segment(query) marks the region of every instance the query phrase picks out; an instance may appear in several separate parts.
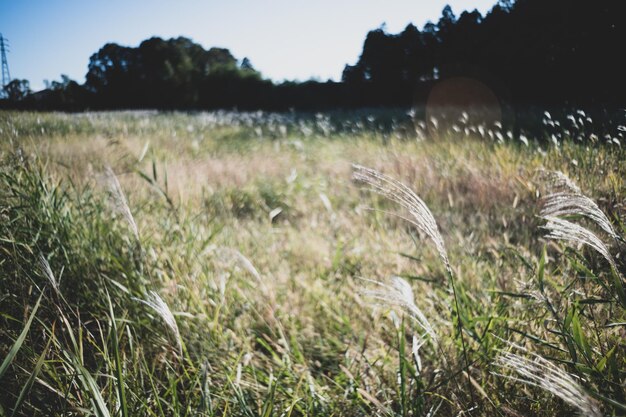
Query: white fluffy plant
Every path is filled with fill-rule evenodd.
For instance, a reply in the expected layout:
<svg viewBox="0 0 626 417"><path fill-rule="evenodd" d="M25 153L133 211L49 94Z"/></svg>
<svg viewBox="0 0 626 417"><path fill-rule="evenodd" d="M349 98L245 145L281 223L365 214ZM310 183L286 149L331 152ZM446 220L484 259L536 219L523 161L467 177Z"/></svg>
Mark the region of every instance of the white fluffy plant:
<svg viewBox="0 0 626 417"><path fill-rule="evenodd" d="M469 360L463 332L463 324L459 312L459 306L454 275L449 260L443 239L433 215L423 200L407 186L392 178L373 169L358 165L353 165L353 181L366 185L369 190L379 194L403 208L409 216L394 214L411 224L428 237L434 244L440 259L445 267L454 298L454 306L457 317L456 329L462 345L465 370L469 369ZM419 357L419 349L429 340L436 346L438 342L438 337L435 329L417 305L411 286L407 281L399 277L393 277L390 284L374 281L378 288L373 290L368 290L364 293L394 308L398 308L406 312L411 319L418 324L422 331L419 337L413 336L412 352L418 371L421 370L421 361ZM473 388L468 381L468 390L472 397L473 403ZM441 359L446 363L446 357Z"/></svg>
<svg viewBox="0 0 626 417"><path fill-rule="evenodd" d="M550 172L542 171L543 176L548 179L548 184L550 191L543 199L543 207L539 216L547 222L541 227L548 231L546 238L562 241L574 247L588 246L600 254L609 263L614 279L614 286L622 305L626 307L626 294L624 289L623 276L619 269L616 259L611 252L611 243L619 243L624 241L616 232L608 218L593 200L582 193L579 187L563 173L559 171ZM575 219L582 217L587 218L611 238L611 242L607 242L594 232L580 224Z"/></svg>
<svg viewBox="0 0 626 417"><path fill-rule="evenodd" d="M422 199L418 196L408 187L402 183L375 170L359 165L354 164L352 177L354 181L367 185L371 191L375 192L394 202L406 210L410 215L410 217L401 217L425 234L432 240L441 259L448 273L452 273L444 242L432 213Z"/></svg>
<svg viewBox="0 0 626 417"><path fill-rule="evenodd" d="M492 364L499 370L513 372L516 376L495 372L494 374L526 385L540 388L559 398L569 405L577 409L580 416L593 417L603 416L597 402L587 394L576 376L572 375L541 356L531 352L521 346L508 342L509 350L501 353Z"/></svg>
<svg viewBox="0 0 626 417"><path fill-rule="evenodd" d="M372 191L379 194L396 203L409 213L409 217L399 216L414 226L429 237L433 242L442 261L447 271L452 273L444 243L435 220L427 205L408 187L400 182L377 171L360 165L354 164L352 180L366 185ZM420 338L414 345L414 351L429 337L436 344L437 338L435 330L425 315L416 303L411 285L403 278L395 276L391 278L390 284L372 280L366 280L376 285L375 289L363 291L363 294L380 303L392 308L398 308L406 313L419 326L422 331Z"/></svg>
<svg viewBox="0 0 626 417"><path fill-rule="evenodd" d="M149 291L145 299L134 298L135 300L144 304L154 311L164 322L170 331L175 340L177 349L182 358L183 351L182 340L178 326L174 315L165 301L154 291Z"/></svg>
<svg viewBox="0 0 626 417"><path fill-rule="evenodd" d="M137 225L131 211L124 193L117 177L110 166L106 166L103 176L104 182L108 192L109 200L112 210L126 221L133 234L135 239L139 240L139 233Z"/></svg>
<svg viewBox="0 0 626 417"><path fill-rule="evenodd" d="M559 171L542 171L543 176L547 178L550 189L550 193L544 197L541 215L543 217L584 216L591 220L614 239L619 240L619 237L605 214L592 199L582 193L579 187L570 179L566 175Z"/></svg>
<svg viewBox="0 0 626 417"><path fill-rule="evenodd" d="M623 283L616 261L611 253L610 246L595 233L575 221L583 216L594 223L616 242L621 241L607 217L593 200L582 193L579 187L561 171L551 172L542 171L541 173L547 180L550 191L543 199L543 207L539 216L547 222L541 227L548 231L546 238L562 241L574 247L587 246L598 252L609 264L616 278L615 283L618 292L623 299ZM500 354L492 364L500 371L494 374L528 385L540 388L559 398L579 411L579 415L595 417L603 415L597 403L583 388L578 377L570 374L553 363L521 346L507 342L510 349ZM505 375L504 370L517 374L517 376Z"/></svg>
<svg viewBox="0 0 626 417"><path fill-rule="evenodd" d="M415 321L424 332L420 339L429 336L433 341L437 341L437 336L433 327L430 323L426 316L416 304L415 299L411 285L405 279L395 276L391 278L391 284L389 284L373 280L364 280L374 284L376 289L362 291L362 294L374 300L379 303L392 308L396 307L407 313L408 317Z"/></svg>

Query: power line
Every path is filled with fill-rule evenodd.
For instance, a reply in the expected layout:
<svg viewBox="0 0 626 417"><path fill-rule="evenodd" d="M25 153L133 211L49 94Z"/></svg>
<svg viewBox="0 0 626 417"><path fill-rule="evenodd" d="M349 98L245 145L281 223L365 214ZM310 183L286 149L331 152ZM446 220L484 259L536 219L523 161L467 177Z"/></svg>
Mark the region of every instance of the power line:
<svg viewBox="0 0 626 417"><path fill-rule="evenodd" d="M2 72L2 87L4 88L11 80L8 63L7 57L6 55L9 50L9 46L8 39L4 38L0 33L0 49Z"/></svg>

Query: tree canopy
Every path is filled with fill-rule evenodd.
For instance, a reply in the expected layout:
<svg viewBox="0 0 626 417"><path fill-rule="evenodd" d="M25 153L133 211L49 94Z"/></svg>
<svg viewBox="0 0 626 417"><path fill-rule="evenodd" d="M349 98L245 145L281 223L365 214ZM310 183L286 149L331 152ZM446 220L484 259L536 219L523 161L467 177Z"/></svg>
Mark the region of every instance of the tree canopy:
<svg viewBox="0 0 626 417"><path fill-rule="evenodd" d="M240 61L226 48L206 48L185 37L167 39L152 37L134 48L109 42L90 57L85 85L67 79L53 83L46 91L31 94L26 80L15 80L5 88L4 95L11 103L40 108L83 109L115 108L202 109L226 108L278 110L387 106L407 106L423 102L435 86L444 80L462 77L485 86L501 101L517 105L603 105L612 106L623 105L626 100L626 85L623 81L626 63L621 56L622 43L626 38L626 3L622 0L601 0L594 2L583 0L500 0L484 17L477 11L465 11L457 17L449 6L445 7L437 23L428 22L420 29L411 23L399 34L389 34L383 26L369 32L365 38L360 58L352 65L346 65L341 82L285 82L277 84L263 78L247 57Z"/></svg>
<svg viewBox="0 0 626 417"><path fill-rule="evenodd" d="M260 76L248 59L239 66L237 59L225 48L212 48L208 50L186 38L182 37L166 40L155 37L142 42L137 48L124 47L114 44L107 44L90 57L85 87L99 98L100 103L106 106L128 106L169 107L174 108L204 105L212 102L211 93L212 85L217 81L237 80L242 81L246 79L260 80Z"/></svg>
<svg viewBox="0 0 626 417"><path fill-rule="evenodd" d="M464 12L457 18L449 6L445 7L437 24L428 23L420 30L410 24L401 34L389 34L380 29L372 31L366 37L361 56L356 64L346 66L342 80L347 83L371 83L387 85L462 76L477 79L489 85L500 95L516 103L553 104L566 102L586 104L601 103L623 104L626 93L626 84L622 80L626 65L619 52L626 37L626 25L623 19L626 3L619 0L603 0L596 2L577 0L518 0L514 3L508 0L499 2L484 18L478 11Z"/></svg>

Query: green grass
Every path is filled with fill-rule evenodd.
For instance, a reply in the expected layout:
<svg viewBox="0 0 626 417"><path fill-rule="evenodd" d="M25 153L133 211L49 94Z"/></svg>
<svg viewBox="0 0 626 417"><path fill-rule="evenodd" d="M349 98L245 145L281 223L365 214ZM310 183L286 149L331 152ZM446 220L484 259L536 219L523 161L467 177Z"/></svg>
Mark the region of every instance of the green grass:
<svg viewBox="0 0 626 417"><path fill-rule="evenodd" d="M542 198L548 190L537 169L562 170L605 212L619 236L626 237L626 153L621 147L562 139L557 145L531 139L528 147L515 138L501 142L446 131L419 141L405 125L382 132L361 115L297 116L125 112L75 115L44 113L0 113L0 415L192 416L305 416L435 415L516 416L571 415L578 410L548 391L501 376L520 377L514 371L495 366L501 354L512 351L529 358L539 355L569 374L606 415L623 415L626 409L623 281L625 244L608 238L582 218L572 219L598 233L616 259L617 271L593 250L547 239L539 216ZM352 162L375 168L405 184L427 203L441 232L452 270L448 272L427 236L389 211L409 217L397 205L351 181ZM410 282L416 303L436 331L437 341L428 338L416 355L412 338L424 332L405 309L377 301L367 294L398 275ZM107 183L106 166L116 173L137 226L138 238ZM178 329L168 324L168 313L145 304L153 290L166 302ZM46 274L40 256L49 264L54 281Z"/></svg>

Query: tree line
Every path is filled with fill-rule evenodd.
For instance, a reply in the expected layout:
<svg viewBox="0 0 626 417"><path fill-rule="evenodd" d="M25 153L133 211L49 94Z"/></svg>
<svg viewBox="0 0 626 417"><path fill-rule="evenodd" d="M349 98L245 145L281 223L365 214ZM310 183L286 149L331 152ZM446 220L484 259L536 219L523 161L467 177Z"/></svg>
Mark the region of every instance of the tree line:
<svg viewBox="0 0 626 417"><path fill-rule="evenodd" d="M626 8L626 2L619 0L518 0L514 2L505 0L498 2L484 18L478 11L464 12L457 18L449 6L445 7L437 24L427 23L421 30L410 24L399 34L387 34L383 28L372 31L367 35L359 62L345 67L343 78L345 83L414 84L429 80L462 76L480 80L491 88L500 98L517 103L544 104L624 104L626 97L626 61L620 56L626 36L626 25L623 18Z"/></svg>
<svg viewBox="0 0 626 417"><path fill-rule="evenodd" d="M179 109L208 109L225 108L278 110L297 109L303 110L368 107L405 107L425 102L432 87L441 81L457 77L464 77L481 82L502 102L517 105L621 106L626 102L626 62L621 55L626 35L625 13L626 3L622 0L516 0L500 0L484 17L477 11L466 11L457 17L447 5L437 23L428 22L420 29L410 23L400 34L389 34L384 26L369 32L365 39L361 55L354 65L346 65L340 82L324 82L316 81L275 83L262 77L247 58L239 61L225 48L205 48L189 39L182 37L166 40L156 37L144 41L137 48L108 43L90 57L85 84L80 84L66 77L52 83L42 92L32 93L26 80L13 80L5 89L4 105L71 110L135 108Z"/></svg>

